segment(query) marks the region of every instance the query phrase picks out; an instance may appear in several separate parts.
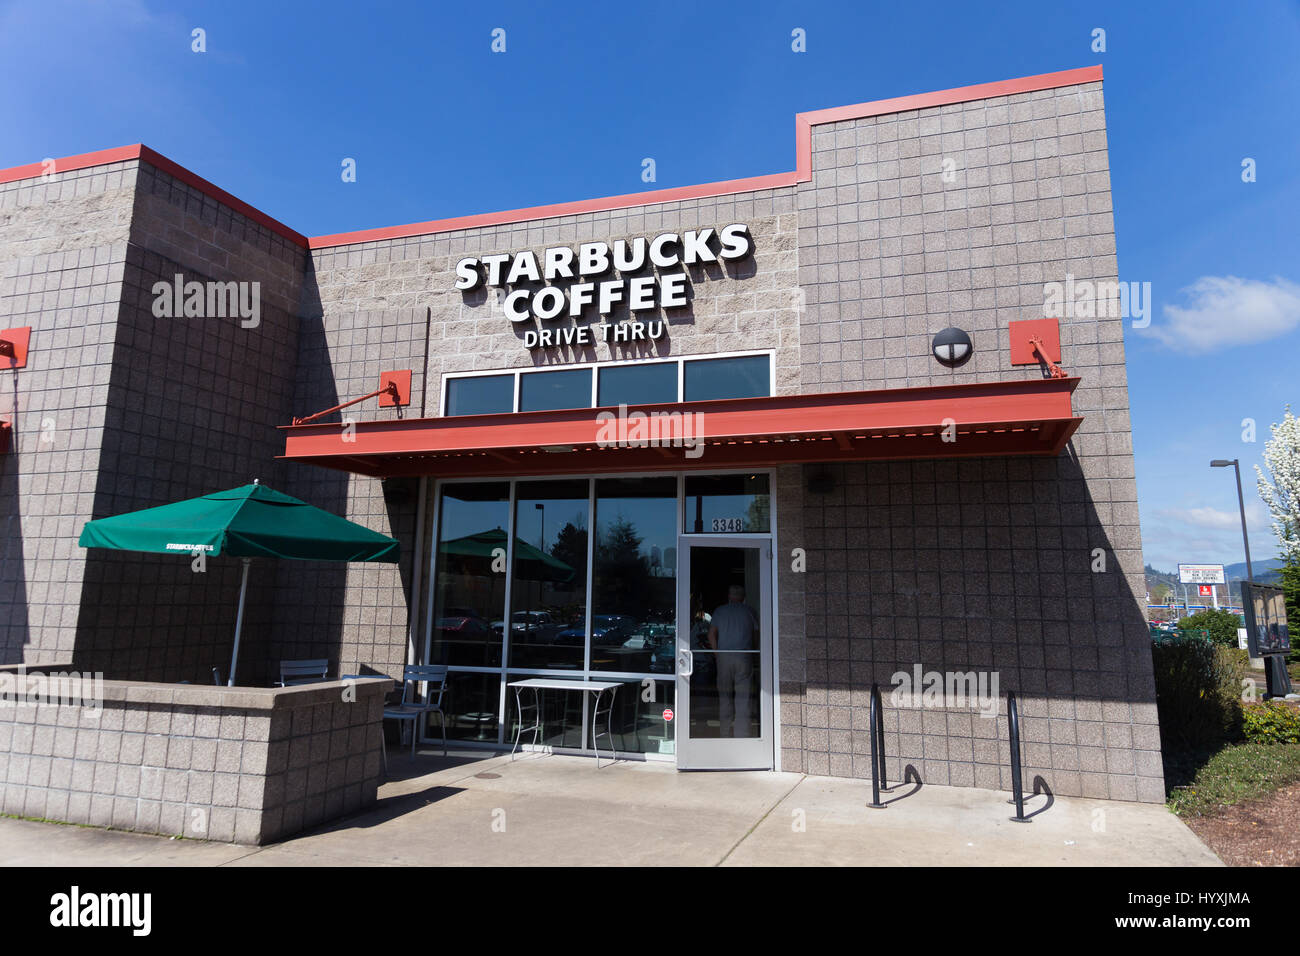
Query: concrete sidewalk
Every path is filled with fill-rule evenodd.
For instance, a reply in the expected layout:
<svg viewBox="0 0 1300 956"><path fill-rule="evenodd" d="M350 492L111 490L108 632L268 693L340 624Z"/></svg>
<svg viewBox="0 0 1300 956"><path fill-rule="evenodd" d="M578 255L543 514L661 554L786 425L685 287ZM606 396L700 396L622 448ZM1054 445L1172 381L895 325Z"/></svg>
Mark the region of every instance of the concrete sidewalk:
<svg viewBox="0 0 1300 956"><path fill-rule="evenodd" d="M974 789L908 785L884 797L893 801L887 810L869 810L870 782L784 773L727 772L679 773L671 765L625 761L598 769L590 758L528 754L516 757L453 752L447 759L435 754L392 759L393 778L383 786L374 809L280 844L256 848L0 818L0 865L226 866L545 865L969 865L1164 866L1221 865L1216 856L1164 806L1058 797L1030 824L1013 824L1006 794ZM1027 802L1028 813L1045 807L1045 796Z"/></svg>

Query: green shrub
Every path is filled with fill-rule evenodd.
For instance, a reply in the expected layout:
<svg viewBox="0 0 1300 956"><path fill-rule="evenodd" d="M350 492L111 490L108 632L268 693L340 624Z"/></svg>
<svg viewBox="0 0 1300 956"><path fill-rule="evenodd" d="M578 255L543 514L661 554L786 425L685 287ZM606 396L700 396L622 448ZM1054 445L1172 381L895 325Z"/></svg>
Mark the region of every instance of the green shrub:
<svg viewBox="0 0 1300 956"><path fill-rule="evenodd" d="M1187 779L1188 786L1172 788L1168 806L1180 816L1200 815L1214 812L1223 806L1236 804L1264 796L1300 779L1300 747L1249 743L1224 748L1212 756Z"/></svg>
<svg viewBox="0 0 1300 956"><path fill-rule="evenodd" d="M1181 632L1195 636L1203 636L1216 645L1233 648L1238 646L1238 630L1241 625L1237 614L1223 609L1202 611L1180 619L1177 626Z"/></svg>
<svg viewBox="0 0 1300 956"><path fill-rule="evenodd" d="M1300 711L1293 707L1278 703L1265 702L1243 708L1243 731L1246 739L1250 742L1272 744L1300 744Z"/></svg>
<svg viewBox="0 0 1300 956"><path fill-rule="evenodd" d="M1241 716L1241 679L1244 675L1237 651L1197 638L1166 638L1153 644L1153 666L1162 743L1167 759L1194 759L1218 750L1226 743L1240 738Z"/></svg>

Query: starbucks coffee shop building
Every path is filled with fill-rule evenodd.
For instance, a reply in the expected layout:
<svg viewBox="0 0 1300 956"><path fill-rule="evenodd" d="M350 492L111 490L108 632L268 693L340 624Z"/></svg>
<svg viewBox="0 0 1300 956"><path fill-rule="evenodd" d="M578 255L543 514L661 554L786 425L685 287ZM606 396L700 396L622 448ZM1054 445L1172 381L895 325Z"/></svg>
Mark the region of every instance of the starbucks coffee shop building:
<svg viewBox="0 0 1300 956"><path fill-rule="evenodd" d="M1161 802L1163 785L1147 633L1121 319L1044 316L1045 283L1118 278L1100 67L799 114L792 173L308 238L143 146L125 147L0 173L0 327L29 330L25 365L5 374L0 493L13 534L2 555L9 620L0 627L0 664L69 662L115 679L204 683L229 665L238 565L217 559L199 576L181 559L78 550L84 521L259 480L400 540L399 566L262 561L250 580L239 683L269 685L282 659L328 658L331 674L400 674L409 661L448 664L447 737L467 747L510 747L518 724L514 681L537 677L618 682L612 713L597 726L581 694L544 690L539 747L590 754L593 728L622 755L695 769L750 768L869 778L869 691L881 685L890 779L910 764L930 785L1009 787L1006 713L948 693L916 707L890 697L897 675L929 674L1021 702L1025 770L1060 794ZM256 297L222 299L228 282Z"/></svg>

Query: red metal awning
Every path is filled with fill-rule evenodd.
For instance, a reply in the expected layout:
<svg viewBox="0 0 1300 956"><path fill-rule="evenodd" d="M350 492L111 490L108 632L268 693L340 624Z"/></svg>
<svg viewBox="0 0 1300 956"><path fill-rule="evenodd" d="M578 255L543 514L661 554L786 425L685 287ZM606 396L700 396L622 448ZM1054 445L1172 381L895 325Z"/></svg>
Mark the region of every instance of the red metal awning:
<svg viewBox="0 0 1300 956"><path fill-rule="evenodd" d="M286 446L283 458L376 477L419 476L453 477L623 473L644 471L766 466L788 463L993 456L1056 456L1082 420L1072 414L1071 395L1079 381L1076 377L635 406L630 411L647 417L643 424L629 423L621 434L614 431L618 408L570 410L361 422L346 430L340 423L285 426ZM660 432L679 439L675 444L641 447L631 443L652 420ZM686 415L693 415L687 428L701 425L703 450L687 447L694 433L680 430Z"/></svg>

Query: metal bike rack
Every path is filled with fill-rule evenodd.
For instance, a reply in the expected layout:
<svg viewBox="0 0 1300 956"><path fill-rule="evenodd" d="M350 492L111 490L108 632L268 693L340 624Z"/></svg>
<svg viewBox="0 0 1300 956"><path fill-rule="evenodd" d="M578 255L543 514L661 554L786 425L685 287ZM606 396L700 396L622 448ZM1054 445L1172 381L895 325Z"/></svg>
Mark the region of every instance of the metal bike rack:
<svg viewBox="0 0 1300 956"><path fill-rule="evenodd" d="M878 684L872 683L869 712L869 733L871 744L872 787L873 799L869 807L879 809L886 809L888 805L880 801L881 790L889 791L885 767L883 715L883 709Z"/></svg>
<svg viewBox="0 0 1300 956"><path fill-rule="evenodd" d="M1023 790L1018 709L1014 692L1009 691L1007 695L1008 723L1012 784L1016 815L1010 818L1013 822L1031 823L1032 819L1025 816Z"/></svg>

